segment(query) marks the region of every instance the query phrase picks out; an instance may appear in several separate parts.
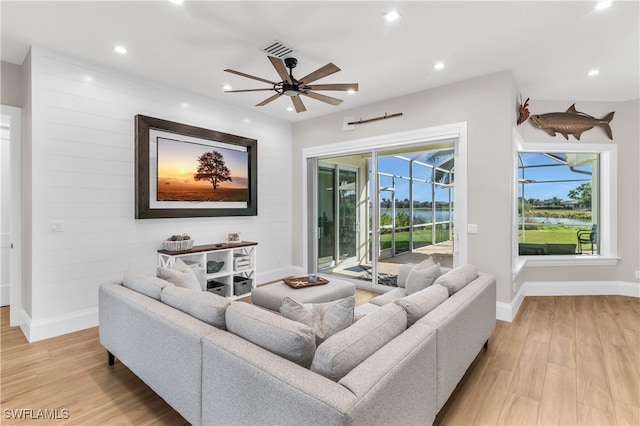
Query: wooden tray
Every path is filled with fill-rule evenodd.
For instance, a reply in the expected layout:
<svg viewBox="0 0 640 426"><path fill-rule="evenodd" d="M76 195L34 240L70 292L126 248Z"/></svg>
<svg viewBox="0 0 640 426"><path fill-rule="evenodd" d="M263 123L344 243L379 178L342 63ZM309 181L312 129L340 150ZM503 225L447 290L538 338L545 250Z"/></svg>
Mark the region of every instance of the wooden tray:
<svg viewBox="0 0 640 426"><path fill-rule="evenodd" d="M326 284L330 281L321 277L317 277L317 281L309 283L308 279L308 275L303 277L291 278L284 278L283 280L286 284L292 288L296 289Z"/></svg>

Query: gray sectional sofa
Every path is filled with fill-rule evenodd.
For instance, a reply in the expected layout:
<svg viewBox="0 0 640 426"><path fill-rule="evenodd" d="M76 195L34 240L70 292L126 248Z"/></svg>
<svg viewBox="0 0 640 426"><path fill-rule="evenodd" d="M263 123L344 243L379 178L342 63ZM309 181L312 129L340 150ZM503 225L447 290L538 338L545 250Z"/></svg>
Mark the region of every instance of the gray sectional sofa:
<svg viewBox="0 0 640 426"><path fill-rule="evenodd" d="M365 316L317 345L313 331L309 326L243 302L233 302L213 294L179 287L157 278L125 274L123 281L101 284L99 292L99 330L101 343L108 350L110 363L116 358L129 368L187 420L194 425L233 424L285 424L360 425L387 424L430 425L495 328L495 278L487 274L478 274L466 264L464 269L456 268L439 277L440 281L418 292L399 287L369 306Z"/></svg>

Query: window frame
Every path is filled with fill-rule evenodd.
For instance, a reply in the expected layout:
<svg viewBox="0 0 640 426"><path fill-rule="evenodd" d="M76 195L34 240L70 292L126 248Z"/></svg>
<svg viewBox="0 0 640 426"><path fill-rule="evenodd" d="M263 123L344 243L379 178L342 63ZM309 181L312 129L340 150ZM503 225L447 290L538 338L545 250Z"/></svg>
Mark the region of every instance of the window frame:
<svg viewBox="0 0 640 426"><path fill-rule="evenodd" d="M583 143L534 143L522 141L516 132L513 156L512 193L512 232L513 272L517 275L525 266L536 267L563 266L593 266L616 265L619 258L617 254L617 146L613 144ZM599 229L599 254L589 255L547 255L543 256L519 255L518 250L518 166L518 155L521 152L597 153L600 157L600 179L599 208L600 212Z"/></svg>

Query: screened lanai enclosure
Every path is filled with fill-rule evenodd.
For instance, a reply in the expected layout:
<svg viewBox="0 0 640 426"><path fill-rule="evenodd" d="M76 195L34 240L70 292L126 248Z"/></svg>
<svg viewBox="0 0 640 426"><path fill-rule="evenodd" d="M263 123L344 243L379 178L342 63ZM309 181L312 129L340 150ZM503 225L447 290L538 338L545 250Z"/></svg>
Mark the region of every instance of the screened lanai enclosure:
<svg viewBox="0 0 640 426"><path fill-rule="evenodd" d="M518 235L518 255L598 255L600 250L599 220L600 216L600 154L591 152L518 152Z"/></svg>
<svg viewBox="0 0 640 426"><path fill-rule="evenodd" d="M451 267L453 263L454 203L454 141L445 141L427 146L375 151L337 157L317 159L315 164L316 204L314 210L317 225L316 267L318 272L369 281L376 285L395 286L399 265L407 263L418 263L430 256L443 266Z"/></svg>

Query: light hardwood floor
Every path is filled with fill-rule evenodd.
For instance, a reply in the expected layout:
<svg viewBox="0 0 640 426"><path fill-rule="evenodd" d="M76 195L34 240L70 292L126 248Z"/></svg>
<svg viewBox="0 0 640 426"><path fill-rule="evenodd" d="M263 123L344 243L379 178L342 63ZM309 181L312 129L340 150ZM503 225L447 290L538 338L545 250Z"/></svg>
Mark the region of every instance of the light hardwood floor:
<svg viewBox="0 0 640 426"><path fill-rule="evenodd" d="M487 350L482 350L456 390L436 419L436 425L471 424L485 425L506 424L515 425L640 424L640 299L616 296L526 297L513 324L499 321ZM145 424L178 425L188 423L120 362L109 368L105 350L99 344L97 327L29 344L19 329L8 326L9 308L1 308L0 313L1 373L0 424L141 425ZM57 410L58 417L69 417L57 420L7 419L7 410L31 409L35 415L38 409ZM358 304L364 303L375 293L358 291Z"/></svg>

